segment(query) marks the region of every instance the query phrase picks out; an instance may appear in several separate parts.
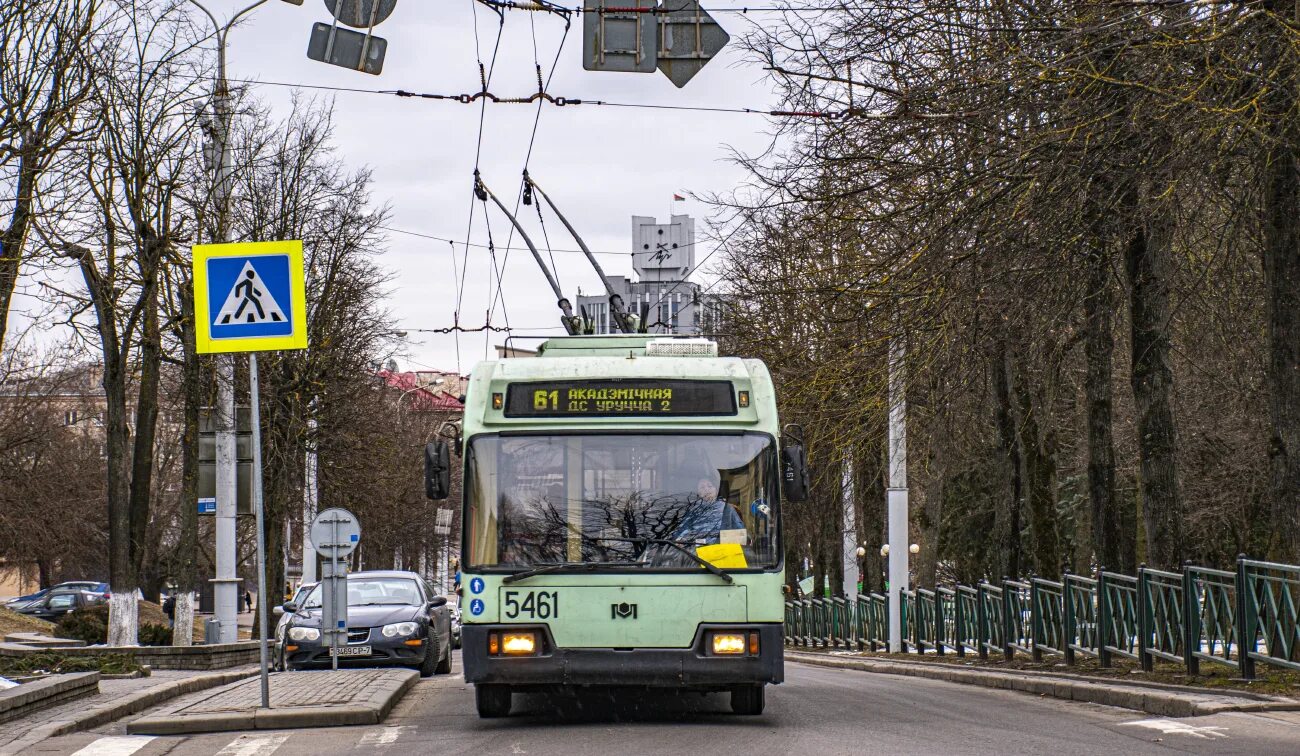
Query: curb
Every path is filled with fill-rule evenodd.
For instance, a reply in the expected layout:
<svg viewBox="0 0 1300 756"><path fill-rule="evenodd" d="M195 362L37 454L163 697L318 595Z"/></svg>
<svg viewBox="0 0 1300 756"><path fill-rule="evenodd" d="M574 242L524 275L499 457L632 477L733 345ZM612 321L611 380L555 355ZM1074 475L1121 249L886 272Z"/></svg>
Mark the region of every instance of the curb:
<svg viewBox="0 0 1300 756"><path fill-rule="evenodd" d="M406 670L409 674L403 675L402 679L381 685L367 700L342 706L310 706L219 712L178 717L163 713L156 716L142 717L127 724L126 732L133 735L172 735L245 730L257 730L369 725L382 723L397 703L419 679L419 673L413 670Z"/></svg>
<svg viewBox="0 0 1300 756"><path fill-rule="evenodd" d="M35 727L23 738L0 748L0 754L22 753L25 749L42 740L94 728L140 711L175 697L231 683L257 674L257 669L246 669L195 676L185 679L163 683L122 697L79 713L70 719L58 720Z"/></svg>
<svg viewBox="0 0 1300 756"><path fill-rule="evenodd" d="M1300 711L1300 700L1254 696L1250 698L1210 693L1192 693L1090 680L1039 673L1033 675L962 668L948 668L944 665L838 658L786 650L785 658L789 661L818 666L928 679L1029 693L1061 699L1119 707L1161 716L1180 718L1231 712Z"/></svg>
<svg viewBox="0 0 1300 756"><path fill-rule="evenodd" d="M101 675L97 672L86 672L57 675L26 683L10 689L0 692L0 722L7 722L83 697L93 695L98 692L98 685Z"/></svg>

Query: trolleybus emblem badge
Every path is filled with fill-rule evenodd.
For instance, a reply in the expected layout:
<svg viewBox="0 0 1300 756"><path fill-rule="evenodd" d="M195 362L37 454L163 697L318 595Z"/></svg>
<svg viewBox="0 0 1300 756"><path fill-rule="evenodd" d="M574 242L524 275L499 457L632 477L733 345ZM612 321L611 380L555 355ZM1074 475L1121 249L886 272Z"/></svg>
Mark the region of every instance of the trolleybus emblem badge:
<svg viewBox="0 0 1300 756"><path fill-rule="evenodd" d="M611 619L637 619L638 613L638 604L624 602L611 604Z"/></svg>

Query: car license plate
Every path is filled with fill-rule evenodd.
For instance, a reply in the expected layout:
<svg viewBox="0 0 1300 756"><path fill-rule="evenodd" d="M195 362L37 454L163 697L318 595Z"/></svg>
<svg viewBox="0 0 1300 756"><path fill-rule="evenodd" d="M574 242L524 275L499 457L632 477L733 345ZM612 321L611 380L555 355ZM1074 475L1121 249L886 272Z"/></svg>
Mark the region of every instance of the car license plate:
<svg viewBox="0 0 1300 756"><path fill-rule="evenodd" d="M331 648L331 656L370 656L372 653L372 647L368 645L362 646L350 646L339 648Z"/></svg>

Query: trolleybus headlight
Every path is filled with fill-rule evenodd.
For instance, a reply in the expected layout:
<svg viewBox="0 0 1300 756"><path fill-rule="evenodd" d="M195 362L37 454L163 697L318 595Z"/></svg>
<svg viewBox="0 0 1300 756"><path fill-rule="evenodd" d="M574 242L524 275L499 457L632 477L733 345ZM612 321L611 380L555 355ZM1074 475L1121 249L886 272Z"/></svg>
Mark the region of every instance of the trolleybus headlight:
<svg viewBox="0 0 1300 756"><path fill-rule="evenodd" d="M507 655L531 655L535 653L536 647L536 637L534 633L505 633L502 637L502 651Z"/></svg>
<svg viewBox="0 0 1300 756"><path fill-rule="evenodd" d="M291 639L297 641L314 641L318 640L320 636L320 632L317 628L307 627L290 627L288 634Z"/></svg>
<svg viewBox="0 0 1300 756"><path fill-rule="evenodd" d="M714 654L723 655L741 655L746 653L746 640L744 634L738 633L717 633L712 636L712 650Z"/></svg>
<svg viewBox="0 0 1300 756"><path fill-rule="evenodd" d="M382 635L389 638L396 637L413 635L416 631L418 627L417 623L408 621L384 625L382 629Z"/></svg>

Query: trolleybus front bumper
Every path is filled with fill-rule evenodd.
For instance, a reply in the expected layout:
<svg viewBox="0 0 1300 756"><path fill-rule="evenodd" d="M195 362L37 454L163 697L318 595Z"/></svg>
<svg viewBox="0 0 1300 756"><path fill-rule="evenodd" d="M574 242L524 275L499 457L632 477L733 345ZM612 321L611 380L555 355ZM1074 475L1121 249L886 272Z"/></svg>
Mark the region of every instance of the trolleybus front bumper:
<svg viewBox="0 0 1300 756"><path fill-rule="evenodd" d="M466 682L476 684L505 684L513 686L626 686L722 689L736 685L763 683L780 684L783 680L783 638L781 624L716 624L700 625L690 648L557 648L546 626L466 624L463 628L463 664ZM489 634L512 631L535 630L544 640L535 656L502 656L489 654ZM728 656L711 654L706 647L711 631L759 633L759 653Z"/></svg>

